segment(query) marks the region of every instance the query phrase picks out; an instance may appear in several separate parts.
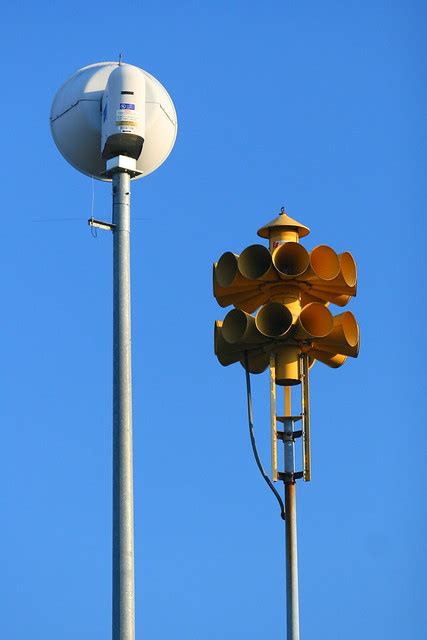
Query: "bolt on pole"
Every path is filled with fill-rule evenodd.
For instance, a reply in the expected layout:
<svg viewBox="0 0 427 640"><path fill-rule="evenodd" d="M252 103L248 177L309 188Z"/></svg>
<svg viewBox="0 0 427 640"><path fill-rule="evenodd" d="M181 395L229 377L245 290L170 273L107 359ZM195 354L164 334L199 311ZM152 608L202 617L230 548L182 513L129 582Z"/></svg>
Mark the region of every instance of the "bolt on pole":
<svg viewBox="0 0 427 640"><path fill-rule="evenodd" d="M131 357L131 305L130 282L130 174L119 170L113 174L113 340L113 575L112 640L135 640L134 564L133 475L132 430L132 380Z"/></svg>

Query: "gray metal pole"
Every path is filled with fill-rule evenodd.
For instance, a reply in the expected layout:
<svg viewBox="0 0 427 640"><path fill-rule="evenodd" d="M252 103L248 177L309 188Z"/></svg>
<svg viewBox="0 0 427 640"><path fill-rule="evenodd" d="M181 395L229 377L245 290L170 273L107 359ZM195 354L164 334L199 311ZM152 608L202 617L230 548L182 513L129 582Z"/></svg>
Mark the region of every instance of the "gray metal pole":
<svg viewBox="0 0 427 640"><path fill-rule="evenodd" d="M114 245L113 272L113 458L113 605L112 636L113 640L135 640L134 571L133 481L132 438L132 384L131 361L131 315L130 292L130 175L124 172L116 172L113 176L113 241Z"/></svg>
<svg viewBox="0 0 427 640"><path fill-rule="evenodd" d="M286 600L287 622L287 640L299 640L300 636L299 619L298 571L297 550L297 530L296 507L296 482L285 481L285 502L286 518L285 522L286 540ZM284 423L284 433L285 473L294 473L294 455L293 422L292 418L285 418Z"/></svg>

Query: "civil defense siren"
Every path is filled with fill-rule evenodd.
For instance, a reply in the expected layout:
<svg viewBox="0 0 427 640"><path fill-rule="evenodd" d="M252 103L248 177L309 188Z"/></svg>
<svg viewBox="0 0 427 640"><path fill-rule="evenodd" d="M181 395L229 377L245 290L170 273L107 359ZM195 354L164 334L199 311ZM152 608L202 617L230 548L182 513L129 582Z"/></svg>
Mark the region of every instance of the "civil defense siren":
<svg viewBox="0 0 427 640"><path fill-rule="evenodd" d="M352 255L346 251L338 254L328 245L319 245L308 251L300 242L300 238L309 234L309 229L283 212L259 230L258 236L269 239L269 247L258 244L250 245L238 255L229 251L225 252L214 265L213 278L214 296L221 307L235 305L223 320L215 323L214 349L220 363L226 366L234 362L247 363L250 373L260 373L269 366L271 354L275 356L275 383L284 386L298 384L301 380L301 354L309 354L311 365L317 360L333 368L341 366L348 357L357 357L359 350L359 326L352 312L347 311L334 316L329 309L329 303L342 307L356 294L357 284L356 264Z"/></svg>
<svg viewBox="0 0 427 640"><path fill-rule="evenodd" d="M119 62L101 62L84 67L71 76L58 91L53 101L50 117L52 135L59 150L66 160L79 171L100 180L111 180L111 171L118 164L113 158L121 158L120 168L129 171L133 179L148 175L162 164L172 150L177 134L177 118L174 105L168 93L158 80L144 70L132 65Z"/></svg>

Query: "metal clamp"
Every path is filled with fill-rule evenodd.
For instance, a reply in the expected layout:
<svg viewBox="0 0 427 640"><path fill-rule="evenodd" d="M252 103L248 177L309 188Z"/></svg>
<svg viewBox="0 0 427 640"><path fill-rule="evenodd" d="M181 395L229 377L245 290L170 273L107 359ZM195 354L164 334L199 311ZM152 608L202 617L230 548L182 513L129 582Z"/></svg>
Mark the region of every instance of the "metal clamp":
<svg viewBox="0 0 427 640"><path fill-rule="evenodd" d="M88 219L88 224L89 226L105 230L112 231L115 229L116 225L113 223L103 221L95 219L92 217Z"/></svg>
<svg viewBox="0 0 427 640"><path fill-rule="evenodd" d="M303 471L299 471L295 472L278 472L278 479L282 481L286 484L294 484L297 479L302 479L304 474Z"/></svg>

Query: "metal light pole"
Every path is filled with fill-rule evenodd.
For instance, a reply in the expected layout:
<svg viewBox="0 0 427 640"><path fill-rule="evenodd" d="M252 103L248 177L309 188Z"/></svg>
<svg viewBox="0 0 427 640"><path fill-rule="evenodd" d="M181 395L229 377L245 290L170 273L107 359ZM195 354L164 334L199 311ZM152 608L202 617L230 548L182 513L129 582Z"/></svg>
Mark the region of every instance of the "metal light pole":
<svg viewBox="0 0 427 640"><path fill-rule="evenodd" d="M132 432L132 380L131 357L131 303L130 280L130 176L128 172L118 171L113 173L113 243L114 247L113 270L113 579L113 640L135 640L134 568L133 475Z"/></svg>
<svg viewBox="0 0 427 640"><path fill-rule="evenodd" d="M71 76L57 92L52 104L50 120L52 134L59 151L73 167L97 180L112 182L113 198L113 222L97 220L92 216L88 221L92 227L113 232L113 534L112 569L112 640L135 640L133 467L132 438L131 303L130 284L130 181L139 179L156 170L166 160L174 145L177 133L177 118L174 105L167 91L155 77L136 66L119 62L101 62L84 67Z"/></svg>

